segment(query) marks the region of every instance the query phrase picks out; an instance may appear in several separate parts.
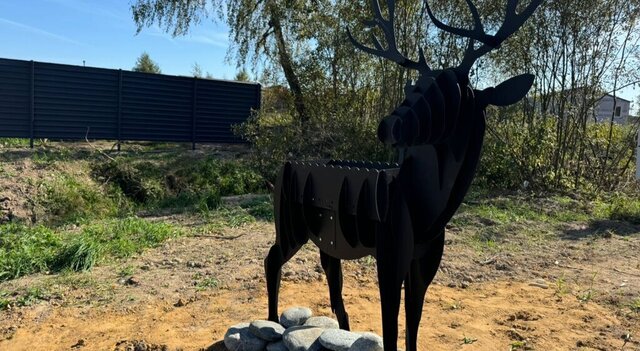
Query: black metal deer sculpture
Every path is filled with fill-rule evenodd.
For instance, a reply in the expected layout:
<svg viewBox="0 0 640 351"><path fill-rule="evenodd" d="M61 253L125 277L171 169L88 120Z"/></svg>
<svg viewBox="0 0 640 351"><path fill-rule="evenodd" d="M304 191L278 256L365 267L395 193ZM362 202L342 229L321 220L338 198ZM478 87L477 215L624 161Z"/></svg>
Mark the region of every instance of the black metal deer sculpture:
<svg viewBox="0 0 640 351"><path fill-rule="evenodd" d="M348 32L349 38L357 48L367 53L386 58L404 67L420 71L420 76L415 85L406 86L406 99L379 124L378 136L381 141L398 149L399 159L397 164L345 161L288 162L282 167L275 189L276 242L271 248L265 261L270 320L278 321L278 294L282 266L310 239L319 247L322 266L327 276L332 308L342 329L349 330L349 322L342 298L342 284L341 259L353 259L371 255L376 258L381 302L384 351L397 351L398 321L402 285L405 289L406 332L406 350L416 351L418 330L423 307L424 296L438 269L443 252L445 226L459 207L472 181L478 163L485 130L485 109L488 105L505 106L515 103L525 96L533 83L534 75L524 74L487 89L477 90L470 86L469 71L476 60L498 46L522 26L543 0L534 0L517 14L518 0L507 0L504 22L494 35L486 34L477 9L471 0L466 0L474 22L472 29L455 28L436 19L425 0L428 16L439 29L470 40L461 64L457 67L438 70L430 70L421 49L418 62L407 58L397 50L394 29L394 0L387 0L388 20L383 17L378 0L371 0L375 18L364 23L370 27L379 27L385 37L386 48L373 36L373 48L362 45Z"/></svg>

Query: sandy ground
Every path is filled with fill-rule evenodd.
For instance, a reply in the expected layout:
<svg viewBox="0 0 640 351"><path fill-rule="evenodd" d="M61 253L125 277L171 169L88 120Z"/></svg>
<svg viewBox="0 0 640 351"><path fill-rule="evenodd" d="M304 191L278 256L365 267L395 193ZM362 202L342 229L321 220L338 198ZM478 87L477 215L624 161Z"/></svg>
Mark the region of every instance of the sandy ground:
<svg viewBox="0 0 640 351"><path fill-rule="evenodd" d="M262 261L273 239L273 226L268 223L257 223L216 234L177 239L131 260L97 268L87 273L33 276L0 284L0 289L15 291L39 286L50 292L47 300L25 307L8 309L0 314L0 350L124 350L137 342L148 350L224 350L221 341L227 328L235 323L266 318L267 304ZM427 295L419 337L419 350L640 350L640 313L628 304L639 296L640 286L639 262L640 236L637 232L623 236L614 235L607 239L558 240L536 249L488 256L464 245L461 233L450 233L443 265ZM299 305L309 307L318 315L331 316L327 289L315 247L308 245L284 267L280 303L281 308ZM353 330L381 333L378 290L375 275L375 262L369 258L345 263L345 286L343 294ZM165 218L158 220L181 221L184 226L195 218ZM398 323L403 336L404 318L402 312ZM126 276L120 273L125 267L132 273ZM399 337L399 346L404 346L403 337Z"/></svg>

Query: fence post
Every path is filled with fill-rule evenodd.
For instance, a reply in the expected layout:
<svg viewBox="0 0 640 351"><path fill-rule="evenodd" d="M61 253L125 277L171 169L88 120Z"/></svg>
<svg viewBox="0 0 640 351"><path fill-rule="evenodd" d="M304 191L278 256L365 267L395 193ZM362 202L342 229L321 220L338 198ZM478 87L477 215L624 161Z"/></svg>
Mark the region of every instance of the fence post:
<svg viewBox="0 0 640 351"><path fill-rule="evenodd" d="M197 96L198 78L194 76L193 80L192 101L192 133L191 137L192 143L192 150L195 150L196 146L196 122L197 100Z"/></svg>
<svg viewBox="0 0 640 351"><path fill-rule="evenodd" d="M122 75L123 77L122 69L119 69L118 75L117 110L117 151L121 151L121 128L122 108Z"/></svg>
<svg viewBox="0 0 640 351"><path fill-rule="evenodd" d="M34 75L35 71L34 66L35 68L35 62L31 59L30 72L30 148L33 149L34 147L34 134L35 112L35 82Z"/></svg>

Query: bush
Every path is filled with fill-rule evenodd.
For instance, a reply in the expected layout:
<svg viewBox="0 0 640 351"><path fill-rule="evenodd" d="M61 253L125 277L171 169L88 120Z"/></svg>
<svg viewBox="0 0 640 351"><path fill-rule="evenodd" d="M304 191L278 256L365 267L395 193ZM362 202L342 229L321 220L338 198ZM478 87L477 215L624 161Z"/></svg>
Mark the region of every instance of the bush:
<svg viewBox="0 0 640 351"><path fill-rule="evenodd" d="M490 110L492 117L487 120L487 130L476 182L489 188L509 190L521 189L525 183L533 189L549 191L609 191L629 181L633 176L636 127L629 125L610 125L606 123L586 123L580 143L568 144L557 132L557 117L544 115L525 116L515 108L500 111Z"/></svg>
<svg viewBox="0 0 640 351"><path fill-rule="evenodd" d="M150 181L148 177L144 177L142 170L156 169L156 167L148 162L135 164L129 159L123 157L119 157L112 161L97 163L93 164L92 167L94 176L100 180L105 180L119 187L126 196L138 203L144 203L156 200L162 197L162 188L159 183Z"/></svg>
<svg viewBox="0 0 640 351"><path fill-rule="evenodd" d="M351 115L339 116L331 115L322 110L315 118L307 122L304 126L294 120L289 113L270 113L254 114L243 124L236 127L236 132L252 144L252 152L250 158L252 167L266 179L273 183L282 164L285 160L326 159L347 159L377 161L389 161L391 153L377 138L376 129L378 123L377 119L358 119Z"/></svg>
<svg viewBox="0 0 640 351"><path fill-rule="evenodd" d="M609 219L625 221L635 224L640 224L640 200L630 198L626 196L616 196L611 201L611 205Z"/></svg>
<svg viewBox="0 0 640 351"><path fill-rule="evenodd" d="M67 174L61 174L52 180L42 184L43 191L41 191L38 199L38 203L42 208L44 212L44 221L51 224L79 223L85 220L92 219L101 219L116 216L129 208L127 201L120 195L118 190L108 187L102 189L97 185L78 180Z"/></svg>
<svg viewBox="0 0 640 351"><path fill-rule="evenodd" d="M264 181L260 175L240 161L232 160L222 160L212 157L201 158L185 157L166 162L135 161L122 157L106 164L94 164L94 177L101 181L112 183L121 189L124 194L140 205L163 208L194 208L202 210L216 209L220 205L222 196L237 195L262 192L264 187Z"/></svg>

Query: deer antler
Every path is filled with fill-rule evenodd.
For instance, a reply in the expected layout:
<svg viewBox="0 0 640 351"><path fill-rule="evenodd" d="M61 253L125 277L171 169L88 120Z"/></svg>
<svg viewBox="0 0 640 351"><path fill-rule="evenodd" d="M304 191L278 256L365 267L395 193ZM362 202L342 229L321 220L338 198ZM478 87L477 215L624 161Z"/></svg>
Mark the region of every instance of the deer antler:
<svg viewBox="0 0 640 351"><path fill-rule="evenodd" d="M383 31L387 46L386 51L375 35L371 34L372 41L375 48L368 47L355 40L348 27L347 34L350 40L355 47L367 53L388 59L406 68L418 70L420 72L431 71L425 59L423 50L419 48L419 61L414 61L402 55L397 49L394 25L395 0L387 0L387 4L389 16L388 20L383 17L378 0L372 0L372 5L375 17L374 19L363 22L367 28L379 27Z"/></svg>
<svg viewBox="0 0 640 351"><path fill-rule="evenodd" d="M470 39L469 45L466 51L462 62L459 66L459 68L468 72L473 64L477 59L500 45L505 40L522 26L526 20L530 17L543 0L532 0L530 4L519 14L516 13L516 8L518 4L518 0L508 0L506 6L505 17L502 25L495 35L489 35L485 33L478 11L472 0L465 0L471 12L474 22L474 27L471 29L466 29L454 27L445 24L436 18L431 10L427 1L425 1L426 10L430 18L436 27L442 30L459 36L466 37ZM475 44L476 40L484 44L476 49Z"/></svg>

